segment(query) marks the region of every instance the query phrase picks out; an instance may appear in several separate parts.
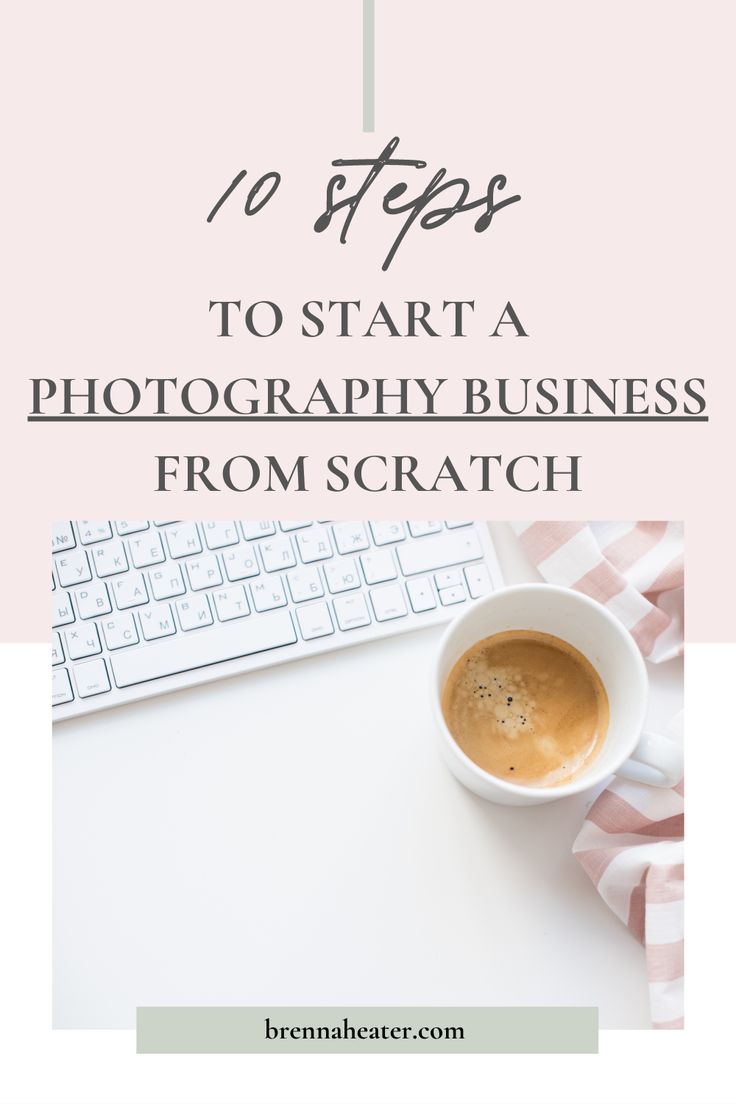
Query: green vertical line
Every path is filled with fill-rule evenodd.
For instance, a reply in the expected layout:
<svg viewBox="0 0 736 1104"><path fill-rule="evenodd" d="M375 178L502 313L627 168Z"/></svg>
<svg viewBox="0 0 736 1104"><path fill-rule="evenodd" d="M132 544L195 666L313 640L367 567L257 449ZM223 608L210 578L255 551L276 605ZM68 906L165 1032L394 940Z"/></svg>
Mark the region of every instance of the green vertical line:
<svg viewBox="0 0 736 1104"><path fill-rule="evenodd" d="M375 84L375 0L363 0L363 54L362 85L363 113L363 132L374 132Z"/></svg>

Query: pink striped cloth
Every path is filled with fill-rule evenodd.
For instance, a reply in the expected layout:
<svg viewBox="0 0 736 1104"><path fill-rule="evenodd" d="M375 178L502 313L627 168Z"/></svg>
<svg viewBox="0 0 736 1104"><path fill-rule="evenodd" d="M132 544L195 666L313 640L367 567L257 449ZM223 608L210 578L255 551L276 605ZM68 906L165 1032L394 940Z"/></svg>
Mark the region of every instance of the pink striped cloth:
<svg viewBox="0 0 736 1104"><path fill-rule="evenodd" d="M683 1027L684 891L684 798L683 781L670 790L616 778L594 802L573 845L573 853L607 904L645 946L652 1020L655 1028L679 1028ZM513 525L526 552L546 581L578 589L605 604L629 629L647 661L661 662L683 653L683 528L681 522L521 522ZM679 716L670 735L681 739Z"/></svg>

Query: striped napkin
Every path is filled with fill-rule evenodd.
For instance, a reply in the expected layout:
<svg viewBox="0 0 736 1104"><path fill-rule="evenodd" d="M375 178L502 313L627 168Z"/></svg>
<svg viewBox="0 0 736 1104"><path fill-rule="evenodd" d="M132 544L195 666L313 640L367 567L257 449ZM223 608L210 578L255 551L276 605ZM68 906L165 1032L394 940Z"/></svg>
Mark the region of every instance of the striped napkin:
<svg viewBox="0 0 736 1104"><path fill-rule="evenodd" d="M683 781L669 790L616 778L594 802L573 845L573 852L607 904L645 947L653 1027L657 1028L683 1028L683 888L684 812ZM582 591L606 605L630 631L647 661L658 663L683 653L683 528L680 522L521 522L513 525L526 552L546 581ZM681 717L675 719L668 734L681 740Z"/></svg>

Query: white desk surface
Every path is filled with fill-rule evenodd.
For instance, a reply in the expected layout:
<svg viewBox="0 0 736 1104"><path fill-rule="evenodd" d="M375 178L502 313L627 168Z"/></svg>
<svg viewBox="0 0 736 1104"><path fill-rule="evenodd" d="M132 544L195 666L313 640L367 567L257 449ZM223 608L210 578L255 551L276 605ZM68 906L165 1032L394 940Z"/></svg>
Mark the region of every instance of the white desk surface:
<svg viewBox="0 0 736 1104"><path fill-rule="evenodd" d="M133 1028L136 1005L468 1005L598 1005L601 1027L648 1027L649 1014L643 950L603 903L570 852L590 797L585 795L531 808L497 807L470 794L451 777L438 754L426 690L430 657L442 629L430 629L178 693L67 723L54 735L54 1027L67 1028ZM682 664L675 662L651 670L650 726L659 728L682 707ZM505 523L490 524L507 583L537 578Z"/></svg>

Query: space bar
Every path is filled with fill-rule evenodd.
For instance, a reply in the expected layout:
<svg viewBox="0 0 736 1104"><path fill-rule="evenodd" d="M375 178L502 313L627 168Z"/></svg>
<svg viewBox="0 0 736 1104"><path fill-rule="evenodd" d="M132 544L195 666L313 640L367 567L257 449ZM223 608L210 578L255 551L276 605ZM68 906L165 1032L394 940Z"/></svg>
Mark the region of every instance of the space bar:
<svg viewBox="0 0 736 1104"><path fill-rule="evenodd" d="M287 611L257 617L250 621L218 625L210 630L195 630L165 641L135 648L109 656L117 688L122 688L295 643L297 638L291 618Z"/></svg>

